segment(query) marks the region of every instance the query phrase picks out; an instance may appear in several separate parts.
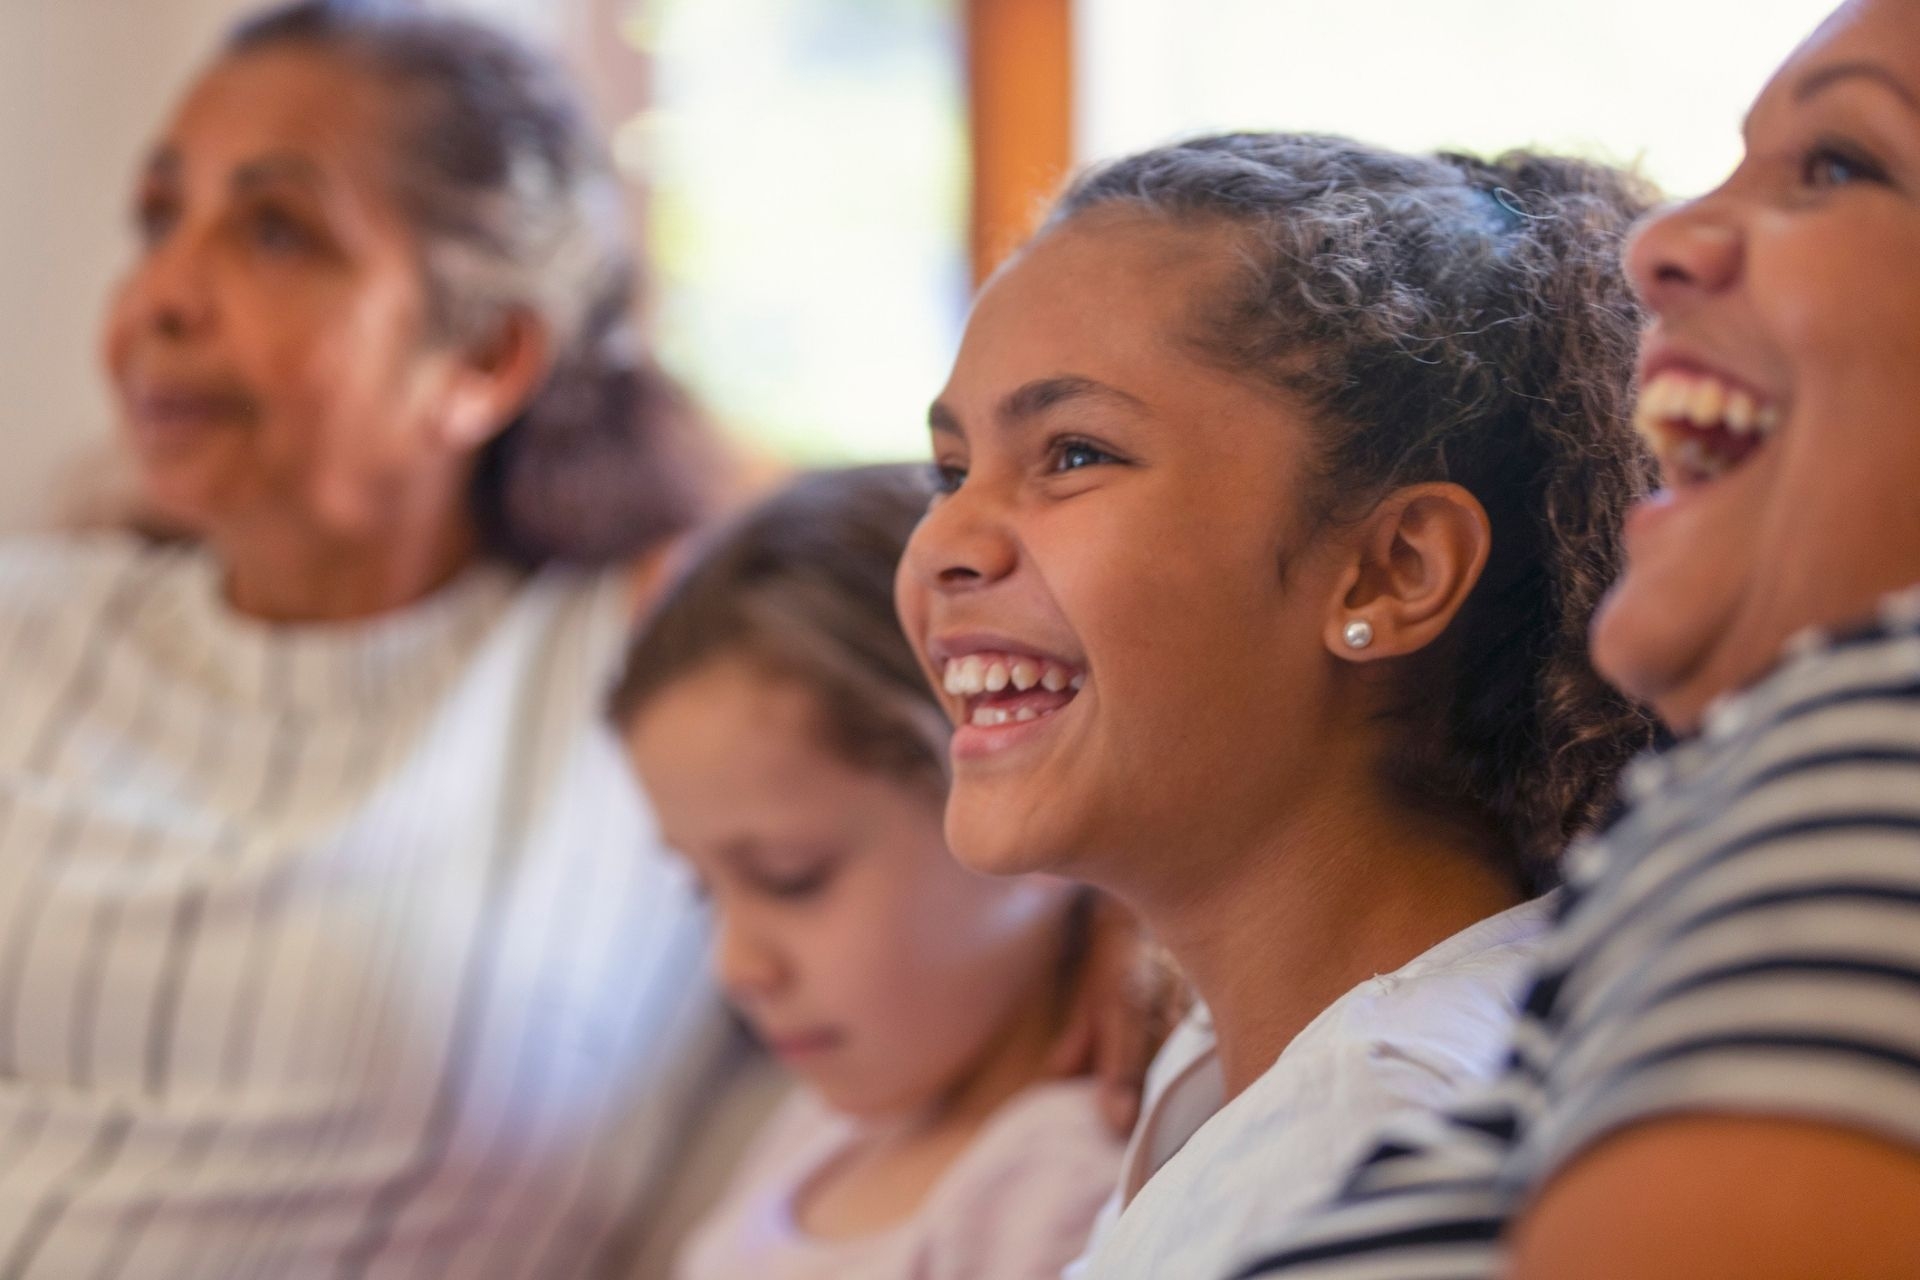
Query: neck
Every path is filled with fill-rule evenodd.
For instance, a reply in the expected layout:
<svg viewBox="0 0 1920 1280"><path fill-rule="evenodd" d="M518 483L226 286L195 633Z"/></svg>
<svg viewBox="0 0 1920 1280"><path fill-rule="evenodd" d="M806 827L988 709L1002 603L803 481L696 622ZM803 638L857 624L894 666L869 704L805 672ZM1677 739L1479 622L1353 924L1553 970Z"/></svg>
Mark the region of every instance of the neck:
<svg viewBox="0 0 1920 1280"><path fill-rule="evenodd" d="M465 515L451 518L445 513L458 507L449 504L415 515L404 511L375 527L344 532L284 518L211 532L206 540L225 571L225 594L237 612L271 622L300 623L358 620L403 608L428 596L452 580L477 558L477 536Z"/></svg>
<svg viewBox="0 0 1920 1280"><path fill-rule="evenodd" d="M931 1141L974 1134L1005 1102L1047 1075L1047 1060L1061 1030L1059 985L1053 972L1035 974L976 1059L944 1094L925 1109L902 1121L900 1131Z"/></svg>
<svg viewBox="0 0 1920 1280"><path fill-rule="evenodd" d="M1282 821L1222 849L1206 875L1172 893L1133 894L1131 904L1180 965L1211 1013L1228 1096L1236 1096L1268 1069L1301 1030L1346 991L1376 975L1393 971L1449 936L1520 901L1519 892L1486 860L1484 844L1468 833L1374 796L1361 803L1350 796Z"/></svg>

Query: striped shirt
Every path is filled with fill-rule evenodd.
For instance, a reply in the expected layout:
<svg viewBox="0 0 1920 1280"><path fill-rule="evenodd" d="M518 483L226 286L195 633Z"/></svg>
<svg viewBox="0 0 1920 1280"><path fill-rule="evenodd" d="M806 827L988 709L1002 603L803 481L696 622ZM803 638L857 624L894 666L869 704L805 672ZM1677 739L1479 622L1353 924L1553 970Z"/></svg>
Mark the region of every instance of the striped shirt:
<svg viewBox="0 0 1920 1280"><path fill-rule="evenodd" d="M1627 812L1606 833L1571 853L1572 892L1537 969L1502 1077L1449 1111L1388 1128L1337 1199L1241 1275L1353 1280L1488 1280L1504 1272L1503 1235L1511 1216L1546 1180L1603 1137L1646 1118L1703 1111L1794 1117L1859 1130L1920 1148L1920 591L1890 598L1875 625L1834 637L1806 636L1764 682L1715 706L1700 737L1639 763L1627 780Z"/></svg>
<svg viewBox="0 0 1920 1280"><path fill-rule="evenodd" d="M715 1022L700 968L701 916L659 847L599 706L627 625L627 588L619 576L475 569L424 603L366 623L278 628L236 616L222 604L217 568L201 553L108 539L20 541L0 546L0 1277L562 1277L582 1275L659 1170Z"/></svg>

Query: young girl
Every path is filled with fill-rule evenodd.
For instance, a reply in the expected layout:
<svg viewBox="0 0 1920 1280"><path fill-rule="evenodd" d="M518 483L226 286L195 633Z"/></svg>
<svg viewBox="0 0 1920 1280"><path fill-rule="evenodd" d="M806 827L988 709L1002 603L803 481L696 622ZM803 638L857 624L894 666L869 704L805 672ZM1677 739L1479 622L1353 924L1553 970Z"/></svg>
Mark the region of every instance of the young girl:
<svg viewBox="0 0 1920 1280"><path fill-rule="evenodd" d="M872 468L806 477L714 537L659 606L634 644L615 707L669 842L686 860L714 906L713 962L739 1012L805 1085L760 1136L733 1188L692 1239L682 1259L681 1280L879 1280L1054 1277L1076 1251L1113 1179L1119 1152L1088 1081L1047 1081L1044 1064L1059 1035L1080 923L1079 892L1056 880L985 878L956 864L941 839L946 721L926 689L892 611L893 567L930 494L922 468Z"/></svg>
<svg viewBox="0 0 1920 1280"><path fill-rule="evenodd" d="M944 492L914 536L899 581L902 617L955 722L947 835L959 858L981 872L1064 872L1111 891L1136 910L1192 979L1204 1003L1156 1062L1120 1190L1083 1271L1096 1278L1222 1275L1300 1210L1326 1197L1382 1115L1434 1105L1498 1066L1524 965L1546 927L1556 851L1600 810L1619 765L1647 738L1647 722L1594 676L1583 651L1585 624L1617 562L1620 518L1649 475L1625 411L1638 313L1616 262L1622 236L1646 199L1613 170L1545 157L1406 157L1327 137L1233 134L1166 147L1099 168L1071 187L1045 228L983 291L930 426Z"/></svg>

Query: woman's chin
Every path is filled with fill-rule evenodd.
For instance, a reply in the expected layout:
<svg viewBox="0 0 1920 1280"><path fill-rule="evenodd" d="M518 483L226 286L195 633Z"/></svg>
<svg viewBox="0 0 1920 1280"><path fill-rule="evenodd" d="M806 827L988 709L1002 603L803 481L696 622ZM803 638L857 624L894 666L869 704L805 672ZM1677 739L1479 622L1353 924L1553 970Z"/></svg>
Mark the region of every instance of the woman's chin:
<svg viewBox="0 0 1920 1280"><path fill-rule="evenodd" d="M1707 598L1654 590L1631 570L1609 591L1595 614L1590 633L1590 653L1595 670L1612 686L1635 701L1652 708L1669 728L1682 733L1693 731L1701 708L1690 690L1695 675L1709 662L1715 635L1721 631L1711 610L1701 608Z"/></svg>

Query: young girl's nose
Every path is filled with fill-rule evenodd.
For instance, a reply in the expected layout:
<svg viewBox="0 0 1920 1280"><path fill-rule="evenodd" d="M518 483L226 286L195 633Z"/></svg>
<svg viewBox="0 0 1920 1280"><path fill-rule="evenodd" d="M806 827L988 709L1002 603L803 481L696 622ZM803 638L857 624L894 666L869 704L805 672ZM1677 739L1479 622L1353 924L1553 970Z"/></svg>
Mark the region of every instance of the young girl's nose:
<svg viewBox="0 0 1920 1280"><path fill-rule="evenodd" d="M992 499L977 488L971 491L965 486L936 500L911 537L903 561L904 570L922 587L939 592L962 591L990 584L1012 573L1017 560L1016 548Z"/></svg>
<svg viewBox="0 0 1920 1280"><path fill-rule="evenodd" d="M1711 195L1657 212L1637 229L1627 251L1626 265L1635 287L1649 307L1657 313L1668 312L1690 300L1722 290L1738 279L1744 250L1743 232L1721 200Z"/></svg>
<svg viewBox="0 0 1920 1280"><path fill-rule="evenodd" d="M723 991L735 1000L763 998L777 991L786 977L786 969L775 947L757 931L737 920L721 917L716 919L712 942L712 969Z"/></svg>

